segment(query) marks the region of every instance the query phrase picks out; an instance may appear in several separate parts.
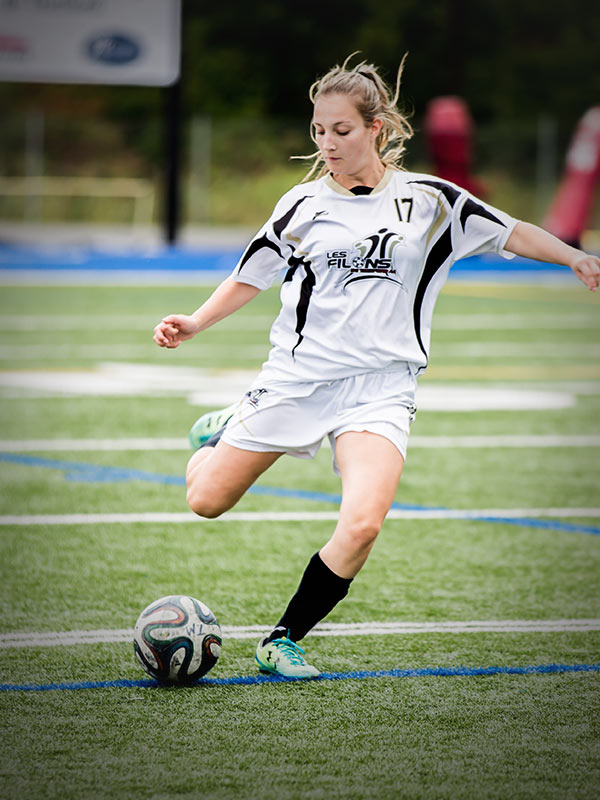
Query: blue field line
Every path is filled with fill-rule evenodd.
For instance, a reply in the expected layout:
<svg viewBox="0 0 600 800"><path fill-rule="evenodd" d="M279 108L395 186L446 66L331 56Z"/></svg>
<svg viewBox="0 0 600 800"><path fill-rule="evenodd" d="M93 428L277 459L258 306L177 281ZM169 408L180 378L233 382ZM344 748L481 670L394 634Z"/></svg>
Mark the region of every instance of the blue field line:
<svg viewBox="0 0 600 800"><path fill-rule="evenodd" d="M477 521L482 521L501 524L508 524L517 525L523 527L530 527L542 529L558 530L568 532L585 533L598 536L600 533L600 528L595 526L588 526L562 522L557 520L546 520L530 518L523 518L483 517L477 517Z"/></svg>
<svg viewBox="0 0 600 800"><path fill-rule="evenodd" d="M9 453L0 453L0 461L22 464L28 466L56 469L65 471L65 479L78 482L120 482L132 480L136 480L169 485L178 485L185 486L185 478L182 476L164 475L138 470L67 461ZM258 486L251 486L248 492L255 494L325 502L339 505L342 499L340 495L279 487ZM427 507L414 505L406 505L395 503L391 506L397 509L414 510L421 510Z"/></svg>
<svg viewBox="0 0 600 800"><path fill-rule="evenodd" d="M175 485L186 485L184 476L163 475L132 469L98 465L14 454L10 453L0 453L0 461L20 464L28 466L47 468L65 471L65 479L70 481L83 482L122 482L134 480L147 481L155 483Z"/></svg>
<svg viewBox="0 0 600 800"><path fill-rule="evenodd" d="M342 496L335 494L293 489L256 485L251 487L248 491L253 494L282 497L332 503L339 505L342 500ZM432 507L419 505L401 504L394 502L391 507L392 509L413 510L444 510L440 507Z"/></svg>
<svg viewBox="0 0 600 800"><path fill-rule="evenodd" d="M249 488L248 492L259 495L282 497L286 498L312 500L319 502L325 502L339 505L341 502L341 495L303 490L298 490L281 487L270 487L262 485L256 485Z"/></svg>
<svg viewBox="0 0 600 800"><path fill-rule="evenodd" d="M106 251L87 246L45 246L41 244L20 244L0 243L0 269L16 271L25 270L48 271L56 270L77 272L96 271L116 272L120 271L157 272L232 272L246 248L225 244L221 247L191 247L162 246L153 250L129 248L120 252L114 250ZM462 259L455 263L452 272L469 272L475 279L478 274L495 273L517 274L524 272L550 273L572 275L568 268L552 263L543 263L520 257L509 259L490 253Z"/></svg>
<svg viewBox="0 0 600 800"><path fill-rule="evenodd" d="M527 666L457 667L442 667L411 669L397 669L370 671L362 670L343 672L323 672L319 676L308 681L313 682L386 678L453 677L485 677L501 675L547 675L552 674L600 672L600 663L588 664L554 664L528 665ZM129 680L122 679L109 681L88 681L42 684L0 684L0 692L16 692L73 691L91 689L129 688L179 688L167 687L152 679ZM307 679L261 674L246 676L236 676L229 678L203 678L188 688L242 686L302 682L307 684Z"/></svg>
<svg viewBox="0 0 600 800"><path fill-rule="evenodd" d="M101 482L119 482L137 480L168 485L186 485L184 476L164 475L139 470L74 462L31 456L0 452L0 461L38 467L61 470L65 471L65 479L71 481L100 483ZM600 527L566 523L556 520L545 520L530 518L509 518L482 516L472 516L470 520L525 527L595 535L600 536ZM256 485L249 488L248 493L329 503L337 505L341 503L341 495L279 487L270 487L262 485ZM444 507L403 504L393 502L391 508L397 510L444 510Z"/></svg>
<svg viewBox="0 0 600 800"><path fill-rule="evenodd" d="M117 272L122 271L156 272L173 271L182 272L231 272L235 268L244 248L233 247L194 249L171 247L162 247L150 252L145 250L104 251L82 246L60 247L50 247L26 245L0 245L0 267L4 270L28 270L53 271L58 269L76 272L95 271Z"/></svg>

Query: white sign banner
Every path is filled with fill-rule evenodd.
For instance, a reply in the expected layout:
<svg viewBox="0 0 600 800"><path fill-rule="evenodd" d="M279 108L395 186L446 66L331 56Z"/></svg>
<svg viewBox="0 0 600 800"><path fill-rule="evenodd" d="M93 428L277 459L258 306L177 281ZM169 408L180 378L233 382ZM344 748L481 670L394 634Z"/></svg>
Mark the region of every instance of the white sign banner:
<svg viewBox="0 0 600 800"><path fill-rule="evenodd" d="M0 81L119 84L165 86L178 80L180 66L180 28L181 0L0 0Z"/></svg>

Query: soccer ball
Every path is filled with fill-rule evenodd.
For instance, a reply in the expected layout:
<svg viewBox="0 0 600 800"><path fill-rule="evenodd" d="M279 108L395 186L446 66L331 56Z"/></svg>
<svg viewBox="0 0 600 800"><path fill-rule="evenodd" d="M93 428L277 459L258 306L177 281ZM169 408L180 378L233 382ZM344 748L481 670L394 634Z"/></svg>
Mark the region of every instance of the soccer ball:
<svg viewBox="0 0 600 800"><path fill-rule="evenodd" d="M217 663L221 650L222 638L220 626L212 611L202 602L192 597L180 595L172 595L156 600L141 612L135 625L133 646L135 654L142 667L153 677L162 682L171 683L190 684L207 673Z"/></svg>

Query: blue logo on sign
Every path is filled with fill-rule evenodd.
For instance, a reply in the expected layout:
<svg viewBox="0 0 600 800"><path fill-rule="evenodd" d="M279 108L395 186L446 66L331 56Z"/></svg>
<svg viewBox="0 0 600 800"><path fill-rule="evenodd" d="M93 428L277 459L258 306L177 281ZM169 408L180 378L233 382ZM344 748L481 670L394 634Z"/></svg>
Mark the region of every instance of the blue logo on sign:
<svg viewBox="0 0 600 800"><path fill-rule="evenodd" d="M88 41L87 46L87 53L90 58L95 61L110 65L120 65L130 63L139 57L141 50L140 45L130 37L118 34L103 34Z"/></svg>

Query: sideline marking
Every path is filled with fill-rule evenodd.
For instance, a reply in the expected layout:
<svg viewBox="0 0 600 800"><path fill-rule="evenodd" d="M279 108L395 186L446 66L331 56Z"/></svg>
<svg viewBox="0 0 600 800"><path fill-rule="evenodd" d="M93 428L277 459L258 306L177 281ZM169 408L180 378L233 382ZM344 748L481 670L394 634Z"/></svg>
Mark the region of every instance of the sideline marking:
<svg viewBox="0 0 600 800"><path fill-rule="evenodd" d="M98 524L149 523L201 523L238 522L269 522L336 521L338 517L338 511L299 511L227 512L216 518L211 519L200 517L191 512L145 512L52 514L44 515L0 515L0 525L75 525ZM539 517L594 518L600 517L600 508L543 508L521 509L446 509L392 508L387 515L387 519L404 519L408 520L431 519L443 520L447 519L497 521L519 520Z"/></svg>
<svg viewBox="0 0 600 800"><path fill-rule="evenodd" d="M554 366L537 363L532 365L482 365L472 366L459 364L453 365L434 363L428 368L428 379L492 380L502 381L507 380L519 380L523 381L542 380L600 380L600 367L593 363L569 364L564 363Z"/></svg>
<svg viewBox="0 0 600 800"><path fill-rule="evenodd" d="M320 623L308 635L329 637L356 636L407 635L434 633L468 633L487 632L520 633L600 631L600 619L561 619L557 620L500 620L478 621L410 622ZM134 629L99 629L46 632L21 632L0 634L0 649L58 646L104 643L132 643ZM233 640L256 639L268 629L269 625L248 625L244 626L221 626L224 638Z"/></svg>
<svg viewBox="0 0 600 800"><path fill-rule="evenodd" d="M474 297L519 299L540 301L554 303L558 300L575 303L579 305L588 304L595 301L595 297L588 298L581 290L581 285L576 281L567 281L573 286L565 286L562 281L554 284L545 283L541 292L534 279L529 284L513 282L506 280L494 280L499 278L500 274L496 272L491 276L488 272L489 281L482 280L484 274L477 275L470 281L448 281L443 288L443 293L458 296ZM507 273L506 278L510 277Z"/></svg>
<svg viewBox="0 0 600 800"><path fill-rule="evenodd" d="M0 515L0 526L61 525L156 523L160 524L218 522L267 522L338 521L338 512L291 512L228 512L215 519L204 519L190 512L156 512L134 513L45 515ZM534 519L541 516L560 517L600 517L600 509L580 508L509 510L472 510L466 511L410 508L402 509L391 508L386 518L415 520L424 519L461 519L594 535L600 536L600 527L573 524L550 520Z"/></svg>
<svg viewBox="0 0 600 800"><path fill-rule="evenodd" d="M449 359L475 359L479 358L498 359L526 359L581 360L597 358L600 354L600 343L528 343L524 344L496 341L483 343L472 342L454 343L436 343L432 348L433 357ZM143 344L119 344L117 348L112 343L89 344L64 343L51 345L39 343L37 344L0 344L0 359L26 361L46 359L55 362L76 359L120 360L143 359L151 357L161 358L160 353L153 343ZM235 346L236 357L246 359L264 359L267 349L264 344L239 344ZM231 351L231 345L225 342L212 342L210 346L211 357L227 358Z"/></svg>
<svg viewBox="0 0 600 800"><path fill-rule="evenodd" d="M221 370L154 363L143 364L125 361L99 363L89 369L28 370L12 369L1 371L0 391L3 397L71 397L102 396L185 397L191 405L218 407L228 405L242 398L256 377L256 369ZM549 378L554 384L544 389L531 385L531 375L525 376L528 383L526 387L486 386L485 380L497 379L490 367L477 367L474 385L443 384L426 381L417 387L416 404L420 411L525 410L537 410L571 408L576 404L576 397L569 391L565 391L555 383L559 368L555 365ZM459 365L447 366L453 378L466 376ZM581 374L588 381L594 376Z"/></svg>
<svg viewBox="0 0 600 800"><path fill-rule="evenodd" d="M355 671L332 673L324 672L314 678L310 682L393 677L398 678L435 677L477 677L503 675L542 675L581 672L600 672L600 663L590 664L553 664L529 665L528 666L456 667L446 667L411 669L396 669L372 671ZM44 684L0 684L0 692L23 691L81 690L88 689L119 688L164 688L157 681L149 679L139 680L130 680L123 679L110 681L90 681ZM215 686L252 685L296 682L300 681L307 682L307 678L293 678L273 675L273 676L255 675L251 676L236 676L229 678L202 678L188 689Z"/></svg>
<svg viewBox="0 0 600 800"><path fill-rule="evenodd" d="M189 512L161 512L94 514L32 515L0 515L0 526L69 525L150 523L163 524L230 522L270 522L337 521L339 512L298 512L227 512L216 519L206 519ZM419 520L428 519L459 519L594 535L600 537L600 527L567 523L554 520L535 519L541 516L556 517L575 517L594 518L600 516L600 508L577 508L486 510L456 510L405 508L392 508L387 515L387 519Z"/></svg>
<svg viewBox="0 0 600 800"><path fill-rule="evenodd" d="M83 315L42 314L37 316L31 315L4 314L0 320L0 331L33 331L45 333L50 330L57 331L105 331L107 327L113 328L118 326L120 332L129 331L152 331L158 320L156 315L142 315L128 314L126 318L122 315L91 314ZM507 326L512 329L521 319L525 327L539 330L545 327L554 331L562 325L567 328L588 328L592 326L596 316L586 318L581 315L566 315L562 317L539 317L539 324L529 316L507 315ZM238 313L219 322L219 330L240 331L246 333L251 329L268 331L277 314L274 310L273 314ZM488 330L492 327L490 320L485 325L486 315L481 315L481 328ZM462 318L457 314L457 323Z"/></svg>
<svg viewBox="0 0 600 800"><path fill-rule="evenodd" d="M162 357L155 344L120 344L116 347L112 343L102 344L67 344L51 345L39 344L18 344L0 345L0 359L22 361L47 359L53 361L69 361L75 359L121 360L142 359L149 357ZM259 344L255 345L236 345L235 350L237 356L246 359L264 359L267 349L264 345ZM231 352L231 345L222 342L210 343L210 352L213 357L226 358ZM554 351L549 351L546 347L546 355L551 358L555 357ZM575 356L580 351L574 346L571 351L571 356ZM590 351L590 355L597 354Z"/></svg>
<svg viewBox="0 0 600 800"><path fill-rule="evenodd" d="M576 314L562 314L552 315L544 313L519 314L515 313L473 314L465 315L446 313L437 313L435 319L435 328L461 331L466 330L534 330L591 329L597 321L597 314L587 310ZM119 326L120 331L151 331L158 319L155 315L143 314L122 316L105 314L92 314L88 315L72 314L68 315L56 314L27 315L5 314L0 320L0 331L38 331L45 332L49 330L64 331L103 331L108 327ZM275 310L272 314L238 313L218 323L220 330L242 331L246 332L251 329L268 331L276 316Z"/></svg>
<svg viewBox="0 0 600 800"><path fill-rule="evenodd" d="M518 358L522 360L527 359L552 359L585 360L598 357L600 353L600 344L587 342L586 343L542 342L513 343L500 341L492 342L437 342L432 347L432 358L438 359L442 357L448 360L462 358L495 358L507 359ZM30 345L23 345L24 349Z"/></svg>
<svg viewBox="0 0 600 800"><path fill-rule="evenodd" d="M393 503L387 516L391 518L470 519L498 523L600 535L600 528L558 522L528 519L532 517L598 517L600 509L594 508L531 509L451 510ZM144 471L6 453L0 453L0 461L64 470L66 480L85 482L107 482L139 480L170 485L185 485L184 477L175 475L162 475ZM190 512L171 514L147 512L140 514L123 514L91 515L86 514L66 515L9 515L0 517L0 525L39 524L83 524L103 522L184 522L201 519ZM218 521L239 520L243 521L262 520L292 521L337 520L337 512L229 512L219 517ZM342 500L339 495L256 485L249 488L248 493L339 504ZM417 512L420 516L412 516L410 512Z"/></svg>
<svg viewBox="0 0 600 800"><path fill-rule="evenodd" d="M71 438L51 439L30 439L0 440L0 451L15 453L35 452L88 451L183 451L192 452L187 438L183 437L174 438L162 437L151 438L145 437L130 438L76 439ZM479 448L523 448L600 447L600 435L479 435L457 436L424 436L414 435L409 440L409 449L418 448L436 449ZM329 444L326 439L323 446Z"/></svg>
<svg viewBox="0 0 600 800"><path fill-rule="evenodd" d="M146 271L131 269L95 269L91 268L69 269L36 268L0 269L0 286L15 286L28 288L62 285L69 287L85 286L116 287L125 286L139 288L143 286L171 287L175 285L183 287L214 286L230 276L238 259L229 261L224 269L214 270L159 269Z"/></svg>
<svg viewBox="0 0 600 800"><path fill-rule="evenodd" d="M67 438L55 439L0 440L0 451L13 453L26 452L99 451L180 451L187 450L191 456L192 451L188 439L183 437L173 438L159 437L157 438L136 438L76 439Z"/></svg>
<svg viewBox="0 0 600 800"><path fill-rule="evenodd" d="M587 309L576 314L560 314L554 315L534 313L529 315L510 313L474 314L465 315L446 313L438 313L434 319L434 329L443 329L459 331L470 330L534 330L591 329L597 321L597 315Z"/></svg>
<svg viewBox="0 0 600 800"><path fill-rule="evenodd" d="M409 447L439 449L448 448L454 449L461 448L549 448L560 447L600 447L600 435L483 435L461 436L415 436L409 439Z"/></svg>

